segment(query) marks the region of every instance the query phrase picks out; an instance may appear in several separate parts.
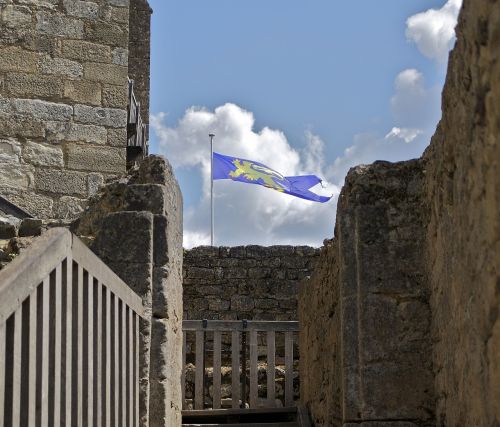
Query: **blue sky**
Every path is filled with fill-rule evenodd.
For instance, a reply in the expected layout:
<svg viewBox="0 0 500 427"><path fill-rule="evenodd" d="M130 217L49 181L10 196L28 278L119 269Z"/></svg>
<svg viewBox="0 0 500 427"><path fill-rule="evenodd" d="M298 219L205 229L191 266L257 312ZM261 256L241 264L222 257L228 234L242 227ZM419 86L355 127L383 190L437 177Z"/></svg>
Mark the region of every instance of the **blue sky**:
<svg viewBox="0 0 500 427"><path fill-rule="evenodd" d="M337 195L348 167L380 159L403 160L419 156L428 143L440 115L440 92L445 78L447 51L453 43L453 29L460 0L377 0L330 1L268 0L149 0L154 11L152 19L151 151L165 155L173 164L184 195L185 246L207 243L209 228L208 192L209 170L208 131L216 130L216 150L233 155L249 156L286 174L309 173L322 174L328 184L326 191L336 195L328 206L322 206L253 186L230 182L216 182L216 244L290 243L320 245L323 239L332 237Z"/></svg>

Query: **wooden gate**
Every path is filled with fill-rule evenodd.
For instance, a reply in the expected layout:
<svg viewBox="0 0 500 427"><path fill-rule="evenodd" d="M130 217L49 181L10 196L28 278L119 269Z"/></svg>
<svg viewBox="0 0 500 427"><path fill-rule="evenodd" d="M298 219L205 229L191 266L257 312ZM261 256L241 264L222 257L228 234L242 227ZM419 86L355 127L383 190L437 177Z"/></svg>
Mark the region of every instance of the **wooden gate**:
<svg viewBox="0 0 500 427"><path fill-rule="evenodd" d="M37 240L27 251L0 272L0 426L129 426L139 426L139 324L143 311L141 299L75 236L65 229L51 229Z"/></svg>
<svg viewBox="0 0 500 427"><path fill-rule="evenodd" d="M224 332L231 334L231 365L232 373L231 396L231 408L246 408L248 403L249 408L276 407L275 382L276 333L284 333L285 355L284 359L285 377L285 406L293 406L293 363L294 335L298 330L298 321L248 321L184 320L183 325L184 338L183 349L183 376L182 381L183 399L185 403L186 379L186 360L187 336L190 332L195 334L195 370L194 409L204 409L207 404L205 385L207 346L211 334L213 349L213 396L212 400L214 409L221 408L221 337ZM267 393L266 398L258 398L258 334L265 334L266 354ZM249 350L249 385L247 388L247 342Z"/></svg>

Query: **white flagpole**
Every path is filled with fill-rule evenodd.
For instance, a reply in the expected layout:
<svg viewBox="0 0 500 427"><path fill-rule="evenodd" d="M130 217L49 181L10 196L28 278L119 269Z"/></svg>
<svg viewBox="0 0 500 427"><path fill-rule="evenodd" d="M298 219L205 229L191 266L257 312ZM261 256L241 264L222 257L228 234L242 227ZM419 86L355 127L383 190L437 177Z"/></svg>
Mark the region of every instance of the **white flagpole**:
<svg viewBox="0 0 500 427"><path fill-rule="evenodd" d="M211 200L211 246L215 245L214 244L214 210L213 189L213 139L215 135L211 133L209 135L210 139L211 151Z"/></svg>

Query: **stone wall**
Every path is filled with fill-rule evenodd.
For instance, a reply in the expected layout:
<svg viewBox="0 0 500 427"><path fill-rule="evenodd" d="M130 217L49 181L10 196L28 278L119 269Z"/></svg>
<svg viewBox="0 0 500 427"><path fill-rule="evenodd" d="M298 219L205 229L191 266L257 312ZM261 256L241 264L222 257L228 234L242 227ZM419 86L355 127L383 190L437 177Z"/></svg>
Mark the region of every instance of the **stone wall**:
<svg viewBox="0 0 500 427"><path fill-rule="evenodd" d="M94 252L142 298L147 315L141 323L141 370L140 375L141 405L140 409L141 425L166 427L180 426L181 394L182 344L182 198L179 187L168 162L159 156L148 156L137 170L133 171L124 179L106 186L92 199L86 211L73 225L74 231L86 241Z"/></svg>
<svg viewBox="0 0 500 427"><path fill-rule="evenodd" d="M134 80L134 91L137 98L141 105L141 116L144 124L149 124L150 84L150 48L151 18L152 10L149 5L147 0L130 0L130 10L129 57L129 77Z"/></svg>
<svg viewBox="0 0 500 427"><path fill-rule="evenodd" d="M0 3L1 30L0 35L0 168L0 194L39 218L75 218L83 209L86 200L109 178L125 172L126 160L127 84L129 35L129 0L96 0L92 1L60 0L14 0Z"/></svg>
<svg viewBox="0 0 500 427"><path fill-rule="evenodd" d="M307 345L300 345L300 373L301 383L300 396L302 401L307 403L313 419L314 425L321 426L341 425L341 384L340 331L338 327L340 320L340 309L338 275L338 246L336 240L327 241L321 250L317 265L310 279L302 281L299 288L299 317L301 324L299 335L299 342Z"/></svg>
<svg viewBox="0 0 500 427"><path fill-rule="evenodd" d="M320 250L304 246L273 246L269 247L253 246L242 246L238 247L198 247L184 252L184 319L261 320L297 320L297 294L299 281L312 273L312 270Z"/></svg>
<svg viewBox="0 0 500 427"><path fill-rule="evenodd" d="M458 24L456 45L451 55L446 82L443 93L443 117L424 157L427 163L426 197L430 216L427 231L427 254L429 278L432 292L431 305L433 314L432 331L434 346L434 366L437 402L436 413L438 426L500 426L500 139L500 1L466 0Z"/></svg>
<svg viewBox="0 0 500 427"><path fill-rule="evenodd" d="M301 378L303 386L302 400L309 406L317 426L491 426L500 424L500 245L500 145L498 139L500 132L500 2L484 0L465 0L457 29L457 44L451 55L443 97L443 118L422 159L393 164L382 162L351 169L340 197L333 248L324 248L318 268L310 279L301 285L299 310L302 327L300 346L311 350L301 356Z"/></svg>

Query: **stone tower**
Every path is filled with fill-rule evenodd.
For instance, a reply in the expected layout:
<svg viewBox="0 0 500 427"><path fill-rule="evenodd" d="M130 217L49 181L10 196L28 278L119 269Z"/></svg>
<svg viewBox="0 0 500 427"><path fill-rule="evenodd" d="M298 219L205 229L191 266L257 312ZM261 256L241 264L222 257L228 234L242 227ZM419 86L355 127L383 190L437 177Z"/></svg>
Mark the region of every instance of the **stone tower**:
<svg viewBox="0 0 500 427"><path fill-rule="evenodd" d="M0 2L0 195L35 216L41 218L73 219L82 211L88 198L107 180L126 172L127 160L131 161L147 152L149 88L149 31L151 10L146 0L99 0L87 1L65 0L11 0ZM129 79L135 80L134 96L130 93L133 86ZM142 103L142 112L136 107Z"/></svg>

